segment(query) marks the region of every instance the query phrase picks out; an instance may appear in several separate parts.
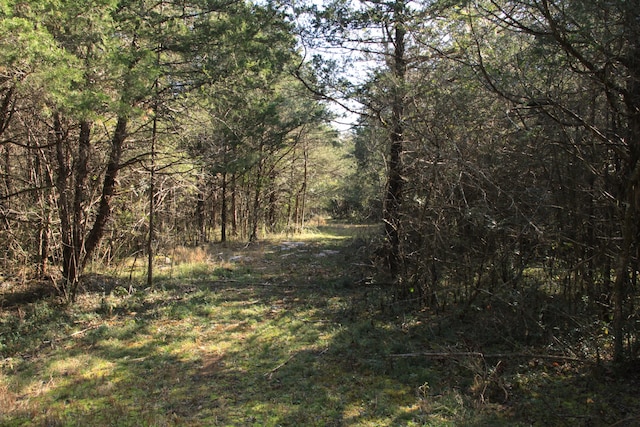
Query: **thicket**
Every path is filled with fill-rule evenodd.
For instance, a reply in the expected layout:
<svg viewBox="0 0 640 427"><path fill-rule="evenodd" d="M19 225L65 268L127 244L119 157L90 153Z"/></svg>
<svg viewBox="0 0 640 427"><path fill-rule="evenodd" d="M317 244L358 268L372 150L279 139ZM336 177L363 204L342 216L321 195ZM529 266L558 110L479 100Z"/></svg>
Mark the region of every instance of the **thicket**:
<svg viewBox="0 0 640 427"><path fill-rule="evenodd" d="M380 205L386 232L377 261L392 273L397 299L441 310L455 305L465 310L494 310L506 339L520 344L553 342L556 332L574 331L599 345L591 348L592 355L602 350L618 359L638 356L638 288L640 221L640 125L639 10L637 2L581 1L496 1L415 3L401 0L390 2L330 2L320 9L311 8L315 26L305 34L320 45L336 48L343 39L352 57L368 70L363 83L328 81L315 87L327 96L342 99L345 93L364 107L354 138L359 171L363 197L348 203L361 207Z"/></svg>

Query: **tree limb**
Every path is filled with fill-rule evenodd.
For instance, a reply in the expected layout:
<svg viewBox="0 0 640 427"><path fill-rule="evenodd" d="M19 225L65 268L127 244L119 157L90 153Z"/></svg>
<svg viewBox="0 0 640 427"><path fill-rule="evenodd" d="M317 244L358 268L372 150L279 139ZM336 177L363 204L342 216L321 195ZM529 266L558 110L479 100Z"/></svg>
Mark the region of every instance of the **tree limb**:
<svg viewBox="0 0 640 427"><path fill-rule="evenodd" d="M528 358L535 359L558 360L575 362L588 363L589 361L583 358L559 355L540 354L520 353L493 353L471 352L416 352L412 353L389 354L389 357L396 358L407 358L422 357L438 359L443 359L463 357L479 357L484 359L493 358Z"/></svg>

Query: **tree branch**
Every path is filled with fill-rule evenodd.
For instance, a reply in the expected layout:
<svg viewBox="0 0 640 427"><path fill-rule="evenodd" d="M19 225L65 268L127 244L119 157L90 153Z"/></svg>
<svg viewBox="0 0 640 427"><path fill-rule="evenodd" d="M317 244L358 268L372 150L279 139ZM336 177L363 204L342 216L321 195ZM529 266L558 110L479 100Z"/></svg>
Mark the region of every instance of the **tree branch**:
<svg viewBox="0 0 640 427"><path fill-rule="evenodd" d="M495 358L526 358L535 359L558 360L585 363L590 363L587 359L575 357L559 355L540 354L520 353L493 353L471 352L416 352L412 353L390 354L389 357L396 358L408 358L421 357L439 359L443 359L465 357L479 357L484 359Z"/></svg>

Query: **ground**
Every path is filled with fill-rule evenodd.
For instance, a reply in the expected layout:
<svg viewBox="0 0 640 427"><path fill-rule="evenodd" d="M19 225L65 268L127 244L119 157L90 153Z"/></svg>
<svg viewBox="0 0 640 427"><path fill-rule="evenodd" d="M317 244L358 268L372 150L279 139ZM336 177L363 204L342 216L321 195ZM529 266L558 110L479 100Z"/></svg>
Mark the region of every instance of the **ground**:
<svg viewBox="0 0 640 427"><path fill-rule="evenodd" d="M2 426L354 426L640 426L639 373L632 365L624 373L589 358L552 359L542 348L528 348L516 343L509 349L493 338L497 333L484 327L492 312L461 316L455 309L437 313L393 299L393 286L376 279L365 248L371 227L332 224L300 236L280 236L249 245L238 243L214 244L205 249L176 248L163 256L154 288L146 288L135 266L127 264L86 275L77 304L66 306L42 284L31 290L12 286L6 277L1 293L0 340L0 420Z"/></svg>

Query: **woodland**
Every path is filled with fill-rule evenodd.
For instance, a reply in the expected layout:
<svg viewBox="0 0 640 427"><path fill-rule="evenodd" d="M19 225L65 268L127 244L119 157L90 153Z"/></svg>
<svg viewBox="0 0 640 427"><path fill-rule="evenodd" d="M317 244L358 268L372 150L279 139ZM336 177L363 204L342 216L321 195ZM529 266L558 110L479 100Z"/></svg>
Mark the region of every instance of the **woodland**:
<svg viewBox="0 0 640 427"><path fill-rule="evenodd" d="M640 0L124 0L0 0L0 425L637 425L640 412L640 67Z"/></svg>

